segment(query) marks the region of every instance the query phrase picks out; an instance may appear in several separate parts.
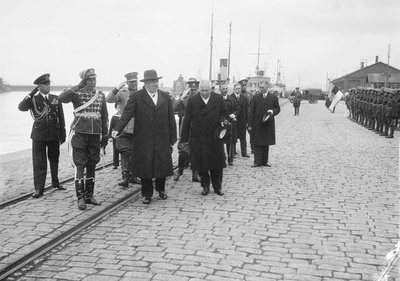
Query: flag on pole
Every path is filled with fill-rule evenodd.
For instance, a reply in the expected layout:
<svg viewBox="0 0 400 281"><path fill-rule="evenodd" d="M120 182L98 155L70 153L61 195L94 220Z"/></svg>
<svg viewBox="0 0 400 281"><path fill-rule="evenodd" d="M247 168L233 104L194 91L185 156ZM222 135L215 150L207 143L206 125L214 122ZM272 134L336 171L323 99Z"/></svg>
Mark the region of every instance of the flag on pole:
<svg viewBox="0 0 400 281"><path fill-rule="evenodd" d="M328 90L327 94L330 102L330 105L328 101L326 104L329 110L332 112L334 111L334 108L343 96L343 94L338 87L333 84L329 79L328 81L329 85L328 86Z"/></svg>

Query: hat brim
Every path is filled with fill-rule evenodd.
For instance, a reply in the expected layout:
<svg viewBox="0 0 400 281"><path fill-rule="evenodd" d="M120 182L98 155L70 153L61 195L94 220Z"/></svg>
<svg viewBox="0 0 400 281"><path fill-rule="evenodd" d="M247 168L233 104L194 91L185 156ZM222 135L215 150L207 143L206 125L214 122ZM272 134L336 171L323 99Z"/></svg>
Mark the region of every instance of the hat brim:
<svg viewBox="0 0 400 281"><path fill-rule="evenodd" d="M159 80L163 78L161 77L156 77L158 78L145 79L141 79L140 82L142 82L154 80Z"/></svg>
<svg viewBox="0 0 400 281"><path fill-rule="evenodd" d="M128 80L127 81L127 82L136 81L137 83L138 79L130 79Z"/></svg>
<svg viewBox="0 0 400 281"><path fill-rule="evenodd" d="M224 128L222 129L218 132L217 137L219 139L224 139L227 133L227 128Z"/></svg>
<svg viewBox="0 0 400 281"><path fill-rule="evenodd" d="M263 116L262 122L265 123L272 119L272 117L273 115L269 112Z"/></svg>

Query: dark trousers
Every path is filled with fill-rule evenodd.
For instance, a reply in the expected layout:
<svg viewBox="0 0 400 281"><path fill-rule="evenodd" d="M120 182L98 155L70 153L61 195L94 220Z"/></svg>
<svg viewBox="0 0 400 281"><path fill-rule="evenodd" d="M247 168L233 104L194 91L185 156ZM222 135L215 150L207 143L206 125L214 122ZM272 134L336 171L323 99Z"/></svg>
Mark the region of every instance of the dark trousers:
<svg viewBox="0 0 400 281"><path fill-rule="evenodd" d="M142 196L147 198L151 198L153 195L154 190L153 185L152 179L149 179L141 178L142 190ZM156 178L155 181L155 187L156 191L160 191L164 192L165 190L165 186L166 178Z"/></svg>
<svg viewBox="0 0 400 281"><path fill-rule="evenodd" d="M227 156L228 162L233 162L234 158L234 147L236 144L237 143L232 143L228 142L227 144L226 142Z"/></svg>
<svg viewBox="0 0 400 281"><path fill-rule="evenodd" d="M244 139L240 139L241 154L242 156L247 155L247 142L246 138L242 138Z"/></svg>
<svg viewBox="0 0 400 281"><path fill-rule="evenodd" d="M257 165L264 165L268 164L269 148L269 146L268 145L264 146L258 145L254 145L254 164Z"/></svg>
<svg viewBox="0 0 400 281"><path fill-rule="evenodd" d="M95 178L95 169L96 165L100 160L100 135L80 133L75 131L71 139L72 155L75 166L75 180L79 180L83 179L84 171L86 168L86 178Z"/></svg>
<svg viewBox="0 0 400 281"><path fill-rule="evenodd" d="M223 169L217 169L219 170L214 170L198 172L200 176L201 180L201 186L204 188L208 188L209 190L210 184L210 179L214 190L217 191L217 190L221 190L222 186L223 173Z"/></svg>
<svg viewBox="0 0 400 281"><path fill-rule="evenodd" d="M59 182L58 177L58 169L60 150L60 145L59 140L53 141L46 141L32 140L32 156L33 164L34 180L34 184L35 190L43 191L45 184L47 173L47 157L50 163L50 167L52 182L52 186L58 186Z"/></svg>
<svg viewBox="0 0 400 281"><path fill-rule="evenodd" d="M116 141L114 138L113 143L113 166L118 167L119 165L119 153L116 146Z"/></svg>

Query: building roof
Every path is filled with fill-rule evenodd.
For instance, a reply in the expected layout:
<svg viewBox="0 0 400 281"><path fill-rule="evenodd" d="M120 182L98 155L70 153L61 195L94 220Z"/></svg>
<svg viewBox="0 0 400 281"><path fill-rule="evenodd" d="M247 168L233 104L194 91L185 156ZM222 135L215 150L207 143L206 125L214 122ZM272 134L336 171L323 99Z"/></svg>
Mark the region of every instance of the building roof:
<svg viewBox="0 0 400 281"><path fill-rule="evenodd" d="M398 74L390 74L386 75L382 73L378 74L374 74L370 73L372 74L367 74L368 76L368 82L373 83L386 83L384 82L393 83L400 83L400 73ZM386 80L387 78L387 82Z"/></svg>
<svg viewBox="0 0 400 281"><path fill-rule="evenodd" d="M359 69L355 71L338 78L337 78L333 80L337 80L344 79L344 78L357 76L357 74L360 74L360 76L365 76L365 74L362 75L363 72L367 72L368 73L369 71L373 72L373 70L372 69L378 66L381 66L387 68L393 72L397 73L400 73L400 70L384 63L382 62L378 62L376 63ZM392 73L392 74L393 75L395 73Z"/></svg>

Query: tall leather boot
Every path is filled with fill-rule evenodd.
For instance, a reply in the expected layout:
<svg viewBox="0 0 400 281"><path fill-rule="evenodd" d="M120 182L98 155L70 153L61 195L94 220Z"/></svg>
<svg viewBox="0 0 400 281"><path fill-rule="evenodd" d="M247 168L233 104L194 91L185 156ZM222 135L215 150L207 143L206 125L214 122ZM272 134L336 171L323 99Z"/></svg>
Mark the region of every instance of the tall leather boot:
<svg viewBox="0 0 400 281"><path fill-rule="evenodd" d="M395 126L390 126L390 131L389 135L386 136L386 138L394 138L394 136Z"/></svg>
<svg viewBox="0 0 400 281"><path fill-rule="evenodd" d="M388 132L389 128L388 124L385 123L384 126L384 132L381 133L380 136L388 136Z"/></svg>
<svg viewBox="0 0 400 281"><path fill-rule="evenodd" d="M86 210L85 194L84 181L85 180L81 179L79 180L75 180L75 186L77 198L78 204L78 209L81 210Z"/></svg>
<svg viewBox="0 0 400 281"><path fill-rule="evenodd" d="M124 171L123 173L122 171L122 181L118 183L118 185L124 187L128 187L129 185L129 181L130 177L129 176L129 172Z"/></svg>
<svg viewBox="0 0 400 281"><path fill-rule="evenodd" d="M93 197L94 189L94 178L88 178L90 179L86 179L85 183L86 193L85 200L86 204L100 205L100 203Z"/></svg>

